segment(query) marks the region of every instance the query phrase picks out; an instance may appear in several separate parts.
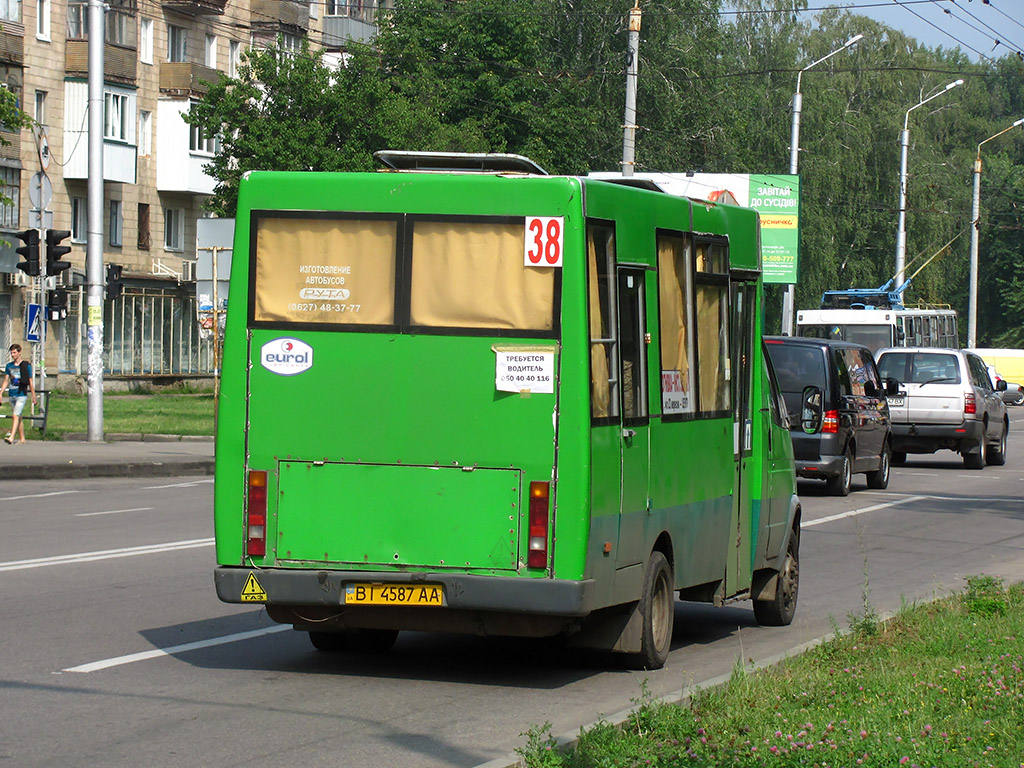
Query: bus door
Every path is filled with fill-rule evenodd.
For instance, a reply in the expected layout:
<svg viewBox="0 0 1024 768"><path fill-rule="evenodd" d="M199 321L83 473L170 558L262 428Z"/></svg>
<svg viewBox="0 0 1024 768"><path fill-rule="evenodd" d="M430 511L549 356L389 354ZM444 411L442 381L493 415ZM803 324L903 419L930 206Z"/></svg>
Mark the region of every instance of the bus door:
<svg viewBox="0 0 1024 768"><path fill-rule="evenodd" d="M645 289L646 269L637 267L618 267L617 272L617 304L618 324L621 431L621 490L618 552L620 565L643 562L643 553L646 516L649 510L649 423L647 367L647 346L649 337L646 326Z"/></svg>
<svg viewBox="0 0 1024 768"><path fill-rule="evenodd" d="M726 576L726 594L735 594L749 585L752 573L751 540L751 488L754 470L760 465L753 459L752 446L753 441L752 366L755 323L756 282L739 280L734 275L730 284L731 336L730 357L733 417L733 448L735 471L729 565Z"/></svg>

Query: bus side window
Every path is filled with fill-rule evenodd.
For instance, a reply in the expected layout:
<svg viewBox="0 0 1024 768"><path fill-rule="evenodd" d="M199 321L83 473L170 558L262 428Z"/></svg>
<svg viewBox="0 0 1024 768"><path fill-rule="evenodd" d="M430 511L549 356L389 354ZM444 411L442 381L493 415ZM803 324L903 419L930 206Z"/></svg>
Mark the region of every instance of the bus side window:
<svg viewBox="0 0 1024 768"><path fill-rule="evenodd" d="M724 411L730 409L730 386L728 327L728 293L727 256L725 244L716 242L698 242L695 246L697 270L696 289L698 386L699 410L703 412Z"/></svg>
<svg viewBox="0 0 1024 768"><path fill-rule="evenodd" d="M663 415L693 412L695 408L693 393L693 305L690 283L692 250L689 238L681 234L658 232L657 239L659 300L661 393Z"/></svg>
<svg viewBox="0 0 1024 768"><path fill-rule="evenodd" d="M618 416L618 380L611 374L618 369L618 354L615 325L612 321L615 298L614 264L615 254L614 230L611 225L588 222L587 230L588 300L590 338L591 398L592 418L601 419Z"/></svg>

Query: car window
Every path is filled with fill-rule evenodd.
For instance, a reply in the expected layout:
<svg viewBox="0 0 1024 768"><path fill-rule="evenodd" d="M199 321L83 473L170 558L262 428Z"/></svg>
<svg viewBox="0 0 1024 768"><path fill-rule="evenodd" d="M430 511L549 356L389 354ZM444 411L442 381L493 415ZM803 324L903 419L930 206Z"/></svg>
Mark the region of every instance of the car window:
<svg viewBox="0 0 1024 768"><path fill-rule="evenodd" d="M905 382L907 379L907 368L910 357L909 353L897 352L892 353L884 353L878 359L878 367L881 377L888 379L894 379L900 382Z"/></svg>
<svg viewBox="0 0 1024 768"><path fill-rule="evenodd" d="M850 393L857 396L862 396L866 395L865 386L869 375L859 350L850 348L837 349L837 357L841 359L849 377Z"/></svg>
<svg viewBox="0 0 1024 768"><path fill-rule="evenodd" d="M859 351L858 354L861 359L861 364L866 376L866 381L870 381L875 387L877 392L881 387L881 380L873 358L870 354L864 351Z"/></svg>
<svg viewBox="0 0 1024 768"><path fill-rule="evenodd" d="M847 350L835 350L833 356L836 378L840 395L849 395L853 394L853 389L851 384L850 367L844 354Z"/></svg>
<svg viewBox="0 0 1024 768"><path fill-rule="evenodd" d="M808 386L816 386L825 391L825 373L824 358L819 347L807 346L777 342L767 342L767 347L780 389L787 393L798 393Z"/></svg>
<svg viewBox="0 0 1024 768"><path fill-rule="evenodd" d="M972 355L966 355L970 371L972 382L976 387L986 390L993 390L985 366L980 358Z"/></svg>

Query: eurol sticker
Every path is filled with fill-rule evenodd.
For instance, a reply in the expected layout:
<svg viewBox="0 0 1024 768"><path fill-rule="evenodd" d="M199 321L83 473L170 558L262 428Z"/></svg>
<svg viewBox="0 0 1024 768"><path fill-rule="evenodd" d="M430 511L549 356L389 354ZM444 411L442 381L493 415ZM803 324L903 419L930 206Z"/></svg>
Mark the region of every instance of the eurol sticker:
<svg viewBox="0 0 1024 768"><path fill-rule="evenodd" d="M313 348L298 339L290 338L278 338L264 344L260 352L260 361L263 367L276 374L286 376L297 375L309 369L313 363Z"/></svg>

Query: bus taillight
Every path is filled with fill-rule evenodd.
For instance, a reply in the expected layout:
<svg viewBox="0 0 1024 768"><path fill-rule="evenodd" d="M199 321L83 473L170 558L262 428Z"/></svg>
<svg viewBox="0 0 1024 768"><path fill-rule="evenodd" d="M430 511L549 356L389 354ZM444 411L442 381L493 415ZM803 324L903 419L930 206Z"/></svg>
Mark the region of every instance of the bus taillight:
<svg viewBox="0 0 1024 768"><path fill-rule="evenodd" d="M549 482L530 482L529 512L529 532L527 565L531 568L546 568L548 559L549 503Z"/></svg>
<svg viewBox="0 0 1024 768"><path fill-rule="evenodd" d="M821 431L824 433L837 433L839 421L837 410L829 410L825 412Z"/></svg>
<svg viewBox="0 0 1024 768"><path fill-rule="evenodd" d="M267 489L267 472L251 470L248 475L247 525L246 556L265 556L266 552Z"/></svg>

